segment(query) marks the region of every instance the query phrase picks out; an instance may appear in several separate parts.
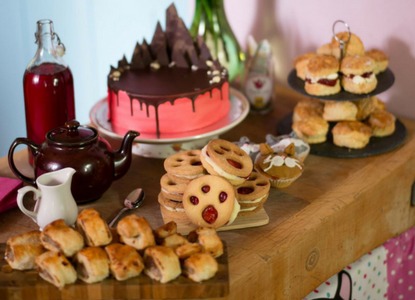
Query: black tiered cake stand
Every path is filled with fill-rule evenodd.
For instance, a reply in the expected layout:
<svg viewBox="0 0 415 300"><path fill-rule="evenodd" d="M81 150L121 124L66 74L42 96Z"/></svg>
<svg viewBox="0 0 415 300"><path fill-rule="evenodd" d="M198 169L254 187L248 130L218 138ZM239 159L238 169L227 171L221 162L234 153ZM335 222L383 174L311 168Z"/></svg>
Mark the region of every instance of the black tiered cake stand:
<svg viewBox="0 0 415 300"><path fill-rule="evenodd" d="M336 146L332 141L331 128L335 125L331 122L327 140L323 143L309 145L311 146L310 153L316 155L329 157L346 158L353 158L373 156L391 151L402 145L406 137L406 129L403 123L398 119L396 119L395 130L392 135L384 137L372 137L366 147L362 149L353 149ZM304 81L297 77L295 69L289 73L288 82L291 88L300 93L308 97L317 98L321 100L342 101L356 101L363 98L377 95L387 90L393 85L395 78L393 72L389 69L377 75L378 84L375 90L370 93L363 95L349 93L343 90L335 95L327 96L314 96L307 93L304 88ZM288 134L292 132L292 113L283 119L278 125L278 134Z"/></svg>

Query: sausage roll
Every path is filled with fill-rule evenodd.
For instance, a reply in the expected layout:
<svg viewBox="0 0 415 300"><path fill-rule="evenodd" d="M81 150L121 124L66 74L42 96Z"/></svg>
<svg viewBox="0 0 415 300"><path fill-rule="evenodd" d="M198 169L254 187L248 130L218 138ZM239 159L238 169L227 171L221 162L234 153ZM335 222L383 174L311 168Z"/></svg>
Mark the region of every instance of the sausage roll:
<svg viewBox="0 0 415 300"><path fill-rule="evenodd" d="M162 240L160 244L174 249L189 242L185 237L178 233L174 233L174 234L168 236Z"/></svg>
<svg viewBox="0 0 415 300"><path fill-rule="evenodd" d="M105 250L99 247L87 247L78 252L75 257L76 268L79 278L83 281L87 283L94 283L99 282L103 280L109 276L109 260L105 251Z"/></svg>
<svg viewBox="0 0 415 300"><path fill-rule="evenodd" d="M19 270L26 270L35 268L35 258L41 254L46 251L42 245L40 238L40 231L30 231L30 232L19 234L11 237L7 240L5 254L5 259L11 268Z"/></svg>
<svg viewBox="0 0 415 300"><path fill-rule="evenodd" d="M152 246L145 249L144 254L144 261L145 267L144 271L149 277L162 283L168 282L178 277L181 273L180 261L178 257L171 248L163 246Z"/></svg>
<svg viewBox="0 0 415 300"><path fill-rule="evenodd" d="M197 253L192 255L185 260L183 264L183 272L185 276L196 282L200 282L214 277L218 270L218 263L214 257L210 254L206 252L201 253Z"/></svg>
<svg viewBox="0 0 415 300"><path fill-rule="evenodd" d="M82 209L77 218L76 225L77 229L84 235L87 246L104 246L109 244L112 240L112 235L108 225L101 217L98 211L92 208Z"/></svg>
<svg viewBox="0 0 415 300"><path fill-rule="evenodd" d="M179 259L185 259L192 255L203 251L203 246L198 243L188 243L184 244L175 248L175 252Z"/></svg>
<svg viewBox="0 0 415 300"><path fill-rule="evenodd" d="M176 222L172 221L169 222L161 226L154 230L154 234L157 240L161 240L165 238L170 235L177 233L177 226Z"/></svg>
<svg viewBox="0 0 415 300"><path fill-rule="evenodd" d="M132 214L123 218L118 222L117 227L117 231L120 236L120 240L124 243L133 247L138 250L142 250L147 247L155 245L155 238L151 227L147 221L144 217L140 217L134 214Z"/></svg>
<svg viewBox="0 0 415 300"><path fill-rule="evenodd" d="M136 249L128 245L124 245L119 243L114 243L105 247L105 250L109 258L109 264L111 274L118 280L120 281L124 280L140 275L144 268L144 264L143 260L141 256Z"/></svg>
<svg viewBox="0 0 415 300"><path fill-rule="evenodd" d="M59 288L63 288L67 284L71 284L75 282L77 278L76 272L74 268L69 261L61 252L47 251L42 254L36 258L36 263L37 267L40 277L54 285Z"/></svg>
<svg viewBox="0 0 415 300"><path fill-rule="evenodd" d="M206 251L213 255L212 256L216 258L222 255L224 250L222 241L214 228L200 227L195 230L189 233L188 238L190 242L197 242L202 245L205 250Z"/></svg>
<svg viewBox="0 0 415 300"><path fill-rule="evenodd" d="M84 247L84 241L82 235L77 231L73 228L67 225L63 219L59 219L52 222L45 226L41 234L40 238L43 245L46 249L57 252L62 252L65 256L70 257L80 250Z"/></svg>

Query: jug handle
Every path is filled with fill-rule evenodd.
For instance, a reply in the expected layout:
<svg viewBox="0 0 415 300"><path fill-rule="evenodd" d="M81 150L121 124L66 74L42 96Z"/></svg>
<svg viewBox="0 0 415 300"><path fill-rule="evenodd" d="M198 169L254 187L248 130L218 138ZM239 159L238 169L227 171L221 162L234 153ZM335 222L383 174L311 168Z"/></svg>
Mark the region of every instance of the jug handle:
<svg viewBox="0 0 415 300"><path fill-rule="evenodd" d="M13 159L15 149L18 145L22 144L27 145L29 149L32 153L34 157L39 153L39 146L30 140L26 138L16 138L14 142L12 144L9 150L8 155L8 159L9 165L12 171L17 177L23 181L32 185L36 185L36 182L34 178L30 178L22 174L17 168L14 162L14 157Z"/></svg>
<svg viewBox="0 0 415 300"><path fill-rule="evenodd" d="M37 212L28 210L24 205L23 201L25 193L32 192L34 193L34 200L37 201L40 199L41 195L41 191L31 186L27 186L18 190L17 200L17 204L20 210L34 221L37 222ZM38 203L36 203L35 208L38 207Z"/></svg>

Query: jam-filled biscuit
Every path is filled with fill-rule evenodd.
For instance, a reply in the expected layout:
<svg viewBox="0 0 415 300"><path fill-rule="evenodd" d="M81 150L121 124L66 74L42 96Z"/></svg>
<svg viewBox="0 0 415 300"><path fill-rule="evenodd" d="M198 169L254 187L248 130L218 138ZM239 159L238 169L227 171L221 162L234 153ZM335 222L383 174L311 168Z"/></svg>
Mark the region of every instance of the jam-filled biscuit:
<svg viewBox="0 0 415 300"><path fill-rule="evenodd" d="M179 182L187 182L201 176L205 173L204 169L200 160L200 150L188 150L179 152L168 157L164 161L164 168L171 178Z"/></svg>
<svg viewBox="0 0 415 300"><path fill-rule="evenodd" d="M228 141L220 139L212 139L203 149L200 157L203 165L209 174L221 176L228 180L231 184L236 185L242 184L251 173L253 168L253 162L249 155L237 145Z"/></svg>
<svg viewBox="0 0 415 300"><path fill-rule="evenodd" d="M269 193L270 189L270 182L268 178L254 170L246 181L241 185L235 187L236 197L241 207L240 212L241 215L246 214L253 212L262 207L268 198Z"/></svg>
<svg viewBox="0 0 415 300"><path fill-rule="evenodd" d="M191 220L188 217L184 209L182 201L177 201L168 199L160 192L158 195L158 202L160 206L160 209L161 213L164 223L168 223L173 221L178 223L181 224L185 224L191 226L192 224Z"/></svg>
<svg viewBox="0 0 415 300"><path fill-rule="evenodd" d="M182 201L183 193L187 186L187 183L182 182L178 181L170 176L170 175L166 173L162 176L160 180L161 192L167 199L169 199L177 201Z"/></svg>
<svg viewBox="0 0 415 300"><path fill-rule="evenodd" d="M221 177L212 175L206 175L190 182L184 193L183 204L185 211L192 223L199 226L205 226L217 228L226 224L230 221L235 203L235 194L233 186L225 179Z"/></svg>

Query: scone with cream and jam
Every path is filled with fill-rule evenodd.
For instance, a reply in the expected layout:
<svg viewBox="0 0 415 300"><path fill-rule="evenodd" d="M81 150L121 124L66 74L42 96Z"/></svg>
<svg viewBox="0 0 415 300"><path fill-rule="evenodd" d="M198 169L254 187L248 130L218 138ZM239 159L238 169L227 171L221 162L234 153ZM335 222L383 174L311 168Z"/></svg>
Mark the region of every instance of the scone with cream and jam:
<svg viewBox="0 0 415 300"><path fill-rule="evenodd" d="M339 67L339 63L337 59L333 56L325 55L317 55L309 59L306 69L305 74L305 91L309 94L317 96L325 96L334 94L339 93L341 89L339 80L338 75Z"/></svg>
<svg viewBox="0 0 415 300"><path fill-rule="evenodd" d="M342 74L341 81L342 87L347 91L351 93L358 94L366 94L371 92L376 89L377 83L377 79L375 75L375 69L376 65L374 60L368 56L365 55L361 56L348 56L343 59L341 63L340 70Z"/></svg>

